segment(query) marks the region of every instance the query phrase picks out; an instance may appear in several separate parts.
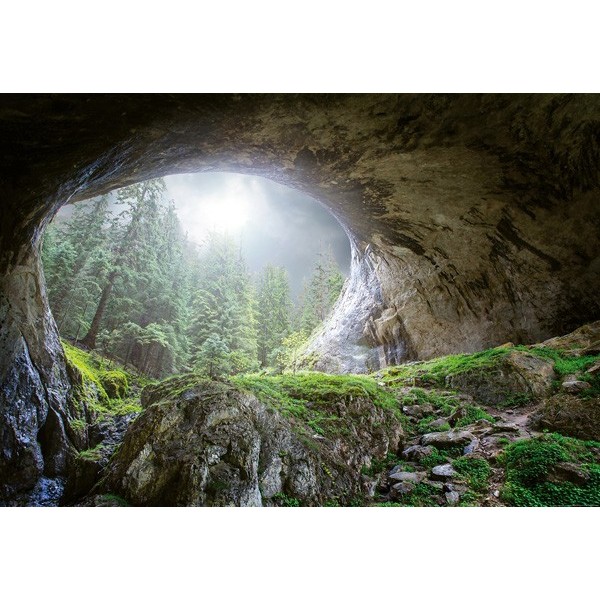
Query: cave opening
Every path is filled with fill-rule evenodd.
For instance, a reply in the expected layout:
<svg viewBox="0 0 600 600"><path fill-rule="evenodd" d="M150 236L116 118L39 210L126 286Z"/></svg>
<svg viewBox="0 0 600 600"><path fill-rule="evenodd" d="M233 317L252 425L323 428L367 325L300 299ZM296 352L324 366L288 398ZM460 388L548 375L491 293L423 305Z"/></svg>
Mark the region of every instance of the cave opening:
<svg viewBox="0 0 600 600"><path fill-rule="evenodd" d="M42 257L49 302L66 349L73 359L77 346L137 370L143 377L158 379L178 373L193 371L213 377L255 371L274 373L299 368L310 339L329 317L351 270L351 247L347 231L329 210L306 194L261 177L225 172L211 172L168 176L128 186L98 197L63 206L47 227L42 242Z"/></svg>

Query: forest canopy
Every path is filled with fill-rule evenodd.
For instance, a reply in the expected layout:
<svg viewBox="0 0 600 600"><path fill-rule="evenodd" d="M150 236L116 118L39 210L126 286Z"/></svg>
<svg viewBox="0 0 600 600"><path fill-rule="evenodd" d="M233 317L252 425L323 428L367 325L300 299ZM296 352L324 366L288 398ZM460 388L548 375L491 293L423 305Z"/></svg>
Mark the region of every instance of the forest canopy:
<svg viewBox="0 0 600 600"><path fill-rule="evenodd" d="M259 273L249 273L241 245L226 233L210 232L201 246L189 241L184 233L173 202L167 200L165 183L161 178L123 188L116 193L76 204L69 219L48 225L43 242L42 258L51 307L62 337L130 365L148 377L161 378L177 372L195 371L212 377L263 370L271 372L296 371L302 349L313 332L327 318L343 287L344 278L330 249L325 247L316 255L311 277L305 281L299 298L294 301L290 292L289 274L284 267L267 263Z"/></svg>

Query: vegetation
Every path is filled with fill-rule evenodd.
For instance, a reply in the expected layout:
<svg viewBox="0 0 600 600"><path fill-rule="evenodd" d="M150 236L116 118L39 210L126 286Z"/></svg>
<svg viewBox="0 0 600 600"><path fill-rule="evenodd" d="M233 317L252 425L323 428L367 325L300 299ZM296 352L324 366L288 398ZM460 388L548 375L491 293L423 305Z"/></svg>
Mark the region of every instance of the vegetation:
<svg viewBox="0 0 600 600"><path fill-rule="evenodd" d="M90 409L99 414L121 415L140 412L141 408L139 401L135 394L149 381L145 378L133 375L115 367L115 365L98 356L83 350L63 341L62 343L67 363L73 375L72 379L74 383L74 398L77 403L84 403ZM83 430L86 422L80 418L75 418L70 421L70 426L77 430Z"/></svg>
<svg viewBox="0 0 600 600"><path fill-rule="evenodd" d="M184 237L173 204L166 200L164 180L155 179L121 189L115 194L76 204L71 219L48 227L44 239L42 255L51 306L62 336L131 366L148 376L157 379L179 372L194 371L216 377L266 369L278 371L297 370L303 347L311 333L328 315L343 286L343 277L330 252L318 254L312 277L306 283L297 308L291 301L287 272L281 267L267 265L255 281L247 269L241 249L229 236L213 232L200 249Z"/></svg>
<svg viewBox="0 0 600 600"><path fill-rule="evenodd" d="M453 468L458 472L473 491L483 493L487 491L489 478L491 474L491 469L489 464L486 459L468 456L463 456L452 461Z"/></svg>
<svg viewBox="0 0 600 600"><path fill-rule="evenodd" d="M521 440L507 446L502 456L502 462L506 470L506 483L502 491L502 498L505 502L517 506L600 506L600 442L583 441L553 433L526 440ZM559 463L569 463L582 471L587 482L583 483L555 480L549 477Z"/></svg>

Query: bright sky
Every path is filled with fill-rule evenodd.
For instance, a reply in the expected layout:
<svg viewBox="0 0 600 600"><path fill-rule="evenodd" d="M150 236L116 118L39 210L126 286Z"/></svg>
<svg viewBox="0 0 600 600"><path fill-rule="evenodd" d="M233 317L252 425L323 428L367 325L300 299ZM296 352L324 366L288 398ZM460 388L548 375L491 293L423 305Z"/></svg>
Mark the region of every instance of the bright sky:
<svg viewBox="0 0 600 600"><path fill-rule="evenodd" d="M328 210L315 200L303 193L260 177L226 173L201 173L165 177L169 198L174 200L180 220L190 240L202 245L209 230L226 231L240 241L250 270L258 271L267 263L283 266L289 271L292 291L295 295L300 291L303 278L309 277L320 248L330 245L342 271L347 275L350 267L350 246L347 236L339 223Z"/></svg>

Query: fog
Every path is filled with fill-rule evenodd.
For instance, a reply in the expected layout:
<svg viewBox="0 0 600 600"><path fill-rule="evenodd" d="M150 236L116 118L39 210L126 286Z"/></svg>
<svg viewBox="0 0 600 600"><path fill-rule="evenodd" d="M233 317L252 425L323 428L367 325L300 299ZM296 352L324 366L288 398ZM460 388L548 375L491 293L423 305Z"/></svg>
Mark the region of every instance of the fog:
<svg viewBox="0 0 600 600"><path fill-rule="evenodd" d="M249 269L255 273L268 263L284 267L289 271L292 294L296 296L302 287L303 279L309 277L319 252L329 246L343 273L348 276L350 265L350 245L346 234L336 218L320 203L303 193L260 177L226 173L200 173L165 177L169 198L174 201L181 222L190 240L198 244L203 244L210 230L227 231L241 244Z"/></svg>

